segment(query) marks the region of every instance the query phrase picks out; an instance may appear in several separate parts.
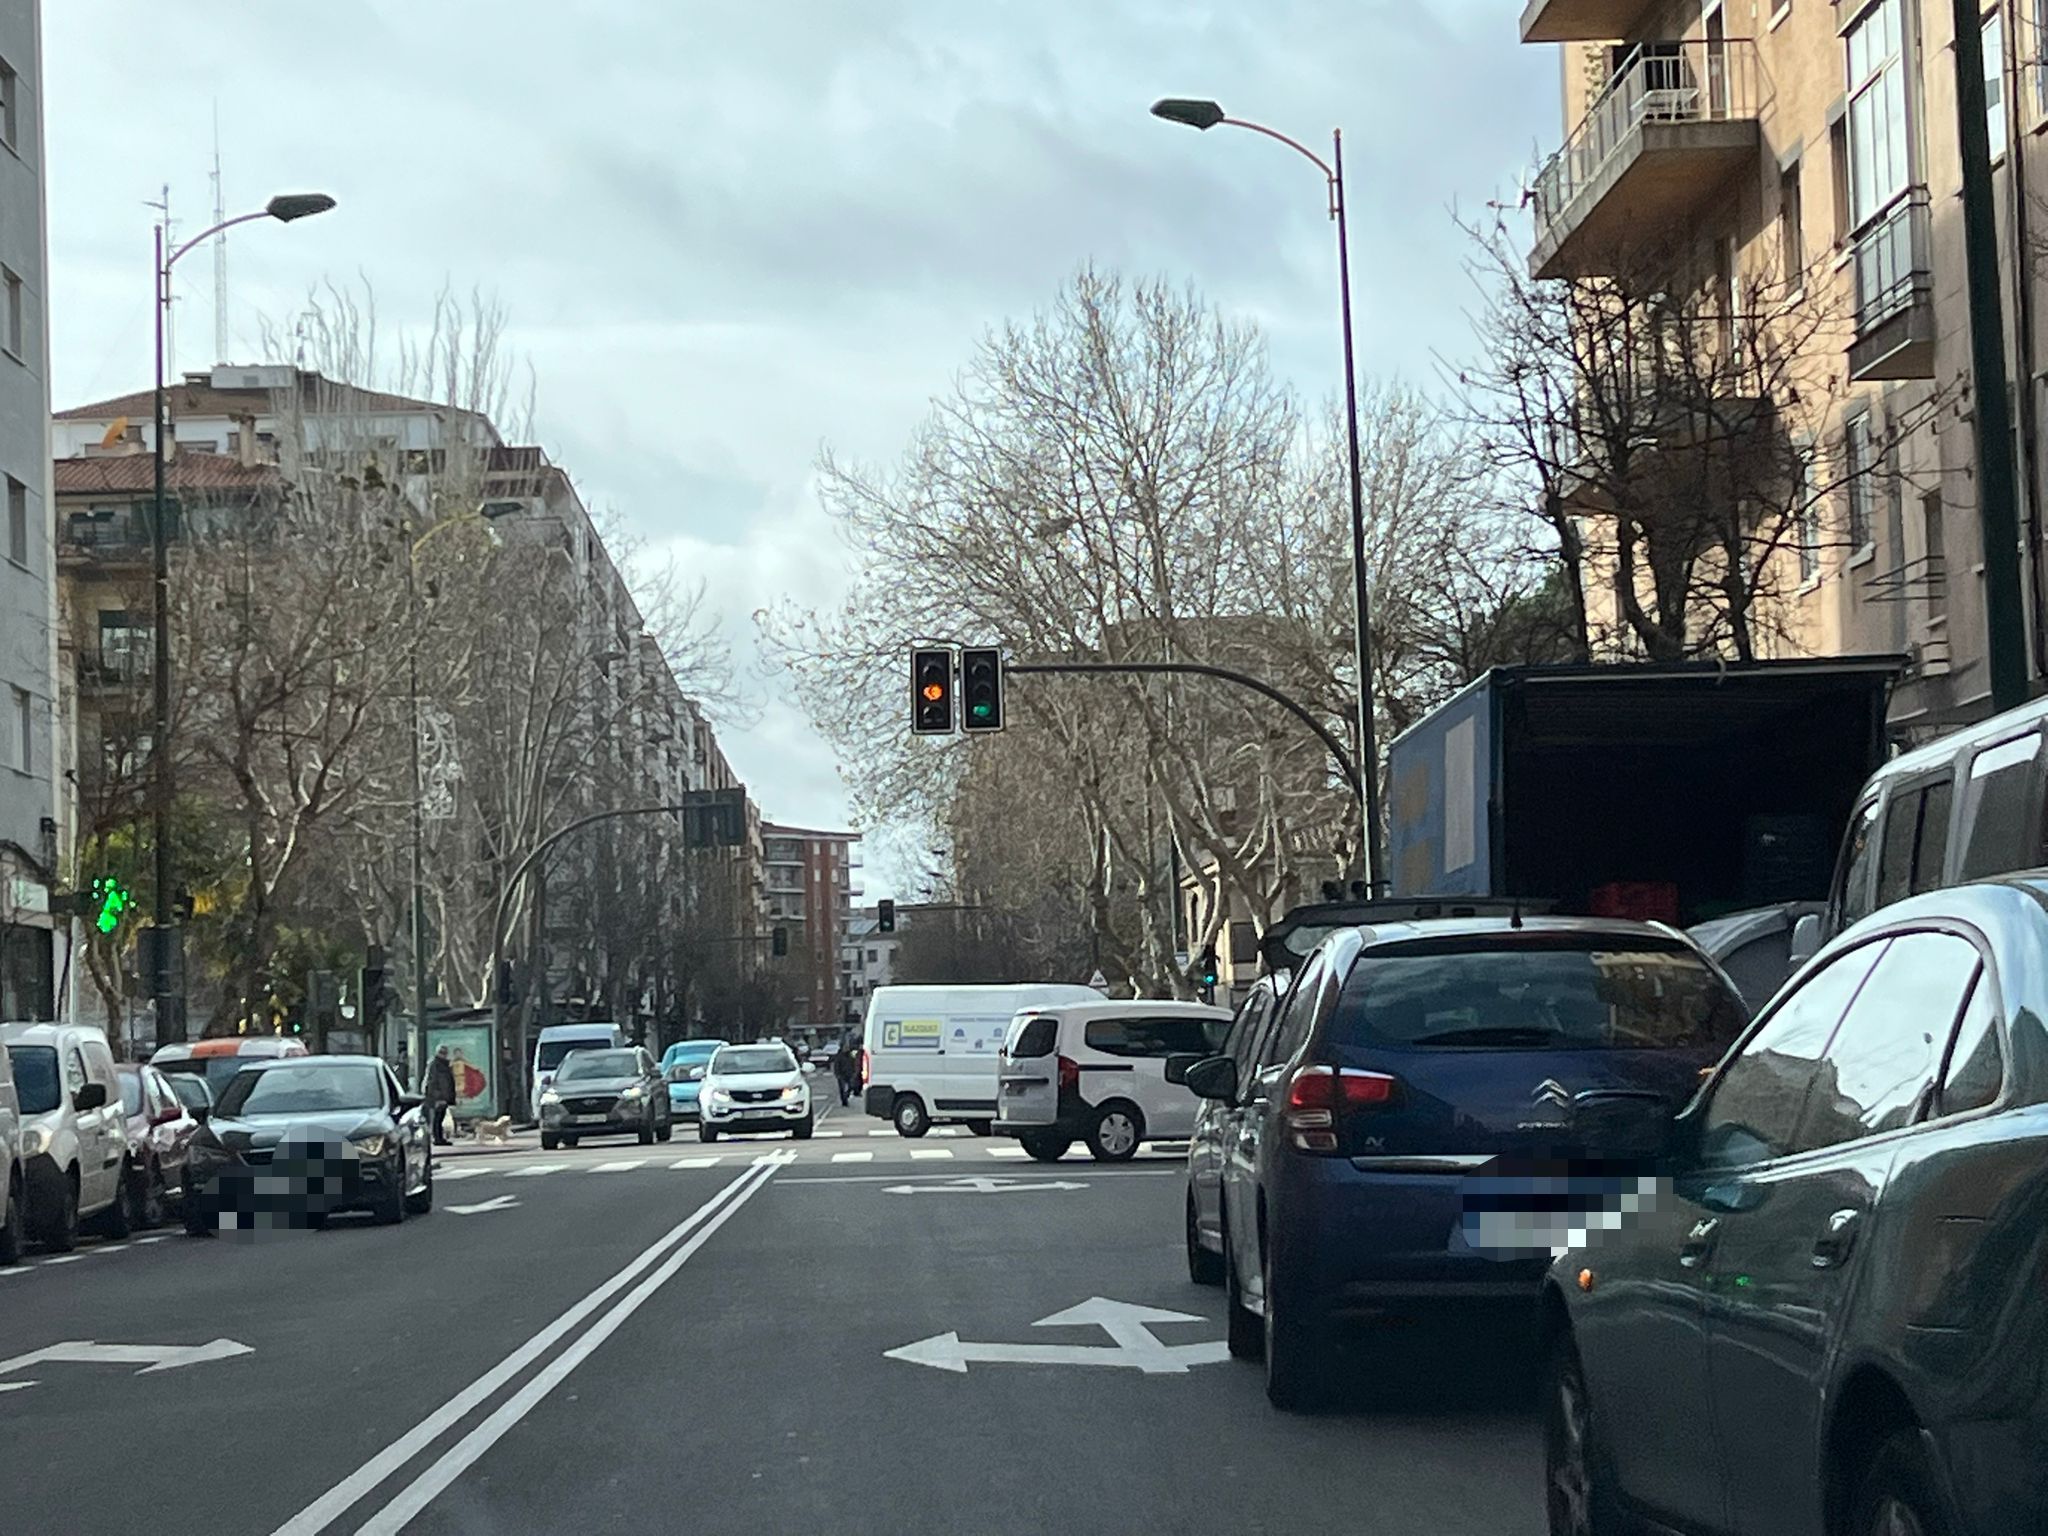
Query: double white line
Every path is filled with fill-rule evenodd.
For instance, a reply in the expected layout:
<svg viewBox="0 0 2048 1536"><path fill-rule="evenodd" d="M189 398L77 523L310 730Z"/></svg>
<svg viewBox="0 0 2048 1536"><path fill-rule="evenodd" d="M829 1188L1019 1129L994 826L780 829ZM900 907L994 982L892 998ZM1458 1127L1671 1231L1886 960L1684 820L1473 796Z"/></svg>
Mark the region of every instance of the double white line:
<svg viewBox="0 0 2048 1536"><path fill-rule="evenodd" d="M628 1285L630 1291L500 1406L356 1527L356 1536L394 1536L514 1426L667 1281L782 1167L795 1159L792 1151L762 1158L530 1340L282 1526L275 1536L317 1536L520 1374Z"/></svg>

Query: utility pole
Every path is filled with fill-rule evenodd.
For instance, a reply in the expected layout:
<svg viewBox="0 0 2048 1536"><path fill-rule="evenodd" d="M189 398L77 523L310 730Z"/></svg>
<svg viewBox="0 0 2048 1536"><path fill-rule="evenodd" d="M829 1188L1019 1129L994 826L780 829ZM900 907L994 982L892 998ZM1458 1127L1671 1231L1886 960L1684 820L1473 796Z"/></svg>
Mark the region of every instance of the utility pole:
<svg viewBox="0 0 2048 1536"><path fill-rule="evenodd" d="M1983 20L1978 0L1953 0L1962 193L1972 353L1979 517L1985 575L1984 591L1988 673L1993 710L2001 713L2025 702L2029 694L2024 599L2020 575L2017 479L2008 374L1982 38Z"/></svg>

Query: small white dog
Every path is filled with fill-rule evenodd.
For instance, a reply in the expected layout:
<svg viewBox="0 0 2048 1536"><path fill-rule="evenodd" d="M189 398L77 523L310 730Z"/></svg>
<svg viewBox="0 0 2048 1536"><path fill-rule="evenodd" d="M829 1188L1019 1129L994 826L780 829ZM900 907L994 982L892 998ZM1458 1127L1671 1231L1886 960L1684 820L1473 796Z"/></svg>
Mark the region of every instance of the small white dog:
<svg viewBox="0 0 2048 1536"><path fill-rule="evenodd" d="M476 1123L476 1132L479 1143L504 1143L510 1140L511 1117L506 1115L490 1120L481 1120Z"/></svg>

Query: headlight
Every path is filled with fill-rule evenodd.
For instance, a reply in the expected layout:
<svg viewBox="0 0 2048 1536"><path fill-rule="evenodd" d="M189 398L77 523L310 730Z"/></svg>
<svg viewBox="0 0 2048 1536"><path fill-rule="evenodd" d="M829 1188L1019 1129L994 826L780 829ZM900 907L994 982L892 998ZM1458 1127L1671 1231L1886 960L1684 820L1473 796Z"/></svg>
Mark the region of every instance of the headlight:
<svg viewBox="0 0 2048 1536"><path fill-rule="evenodd" d="M793 1102L801 1100L805 1091L801 1085L791 1085L782 1091L781 1097L784 1102Z"/></svg>
<svg viewBox="0 0 2048 1536"><path fill-rule="evenodd" d="M550 1104L559 1103L559 1096L551 1087L541 1091L540 1100L542 1104Z"/></svg>
<svg viewBox="0 0 2048 1536"><path fill-rule="evenodd" d="M707 1097L714 1105L729 1102L730 1096L726 1090L714 1086L703 1090L703 1096Z"/></svg>
<svg viewBox="0 0 2048 1536"><path fill-rule="evenodd" d="M640 1099L643 1095L643 1087L639 1084L633 1084L625 1088L619 1095L621 1102Z"/></svg>
<svg viewBox="0 0 2048 1536"><path fill-rule="evenodd" d="M45 1125L31 1125L21 1132L19 1143L21 1154L26 1157L38 1156L48 1151L52 1141L52 1131Z"/></svg>
<svg viewBox="0 0 2048 1536"><path fill-rule="evenodd" d="M374 1133L352 1139L352 1144L360 1156L367 1158L379 1158L384 1154L391 1139L386 1134Z"/></svg>

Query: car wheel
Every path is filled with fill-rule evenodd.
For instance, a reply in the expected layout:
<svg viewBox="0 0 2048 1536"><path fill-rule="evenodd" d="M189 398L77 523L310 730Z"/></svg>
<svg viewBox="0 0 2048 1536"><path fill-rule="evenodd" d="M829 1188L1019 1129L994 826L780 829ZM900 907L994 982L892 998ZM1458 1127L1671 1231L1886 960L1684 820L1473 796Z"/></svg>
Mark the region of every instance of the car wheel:
<svg viewBox="0 0 2048 1536"><path fill-rule="evenodd" d="M1187 1193L1185 1204L1185 1239L1190 1280L1197 1285L1213 1286L1223 1283L1222 1258L1206 1250L1200 1245L1196 1206L1192 1190Z"/></svg>
<svg viewBox="0 0 2048 1536"><path fill-rule="evenodd" d="M972 1120L966 1122L971 1134L976 1137L990 1137L993 1133L993 1126L990 1120Z"/></svg>
<svg viewBox="0 0 2048 1536"><path fill-rule="evenodd" d="M674 1131L673 1117L661 1120L656 1133L656 1140L662 1143L671 1143Z"/></svg>
<svg viewBox="0 0 2048 1536"><path fill-rule="evenodd" d="M1236 1359L1258 1360L1263 1348L1264 1336L1260 1318L1251 1312L1245 1304L1233 1254L1227 1224L1224 1230L1224 1261L1228 1353Z"/></svg>
<svg viewBox="0 0 2048 1536"><path fill-rule="evenodd" d="M1020 1143L1028 1155L1035 1160L1048 1163L1059 1161L1071 1147L1071 1139L1051 1132L1022 1134L1019 1138Z"/></svg>
<svg viewBox="0 0 2048 1536"><path fill-rule="evenodd" d="M1580 1360L1569 1333L1559 1332L1546 1361L1544 1396L1545 1485L1549 1536L1614 1536L1622 1529L1598 1441Z"/></svg>
<svg viewBox="0 0 2048 1536"><path fill-rule="evenodd" d="M19 1174L11 1178L6 1190L4 1208L0 1208L0 1267L16 1265L21 1260L25 1239L25 1213Z"/></svg>
<svg viewBox="0 0 2048 1536"><path fill-rule="evenodd" d="M542 1131L540 1139L540 1144L543 1151L553 1151L559 1148L561 1140L560 1136L556 1133Z"/></svg>
<svg viewBox="0 0 2048 1536"><path fill-rule="evenodd" d="M700 1122L698 1129L698 1136L701 1143L714 1143L718 1138L718 1131L710 1125Z"/></svg>
<svg viewBox="0 0 2048 1536"><path fill-rule="evenodd" d="M424 1215L432 1211L433 1205L433 1164L430 1156L424 1175L421 1188L418 1192L406 1195L405 1208L408 1213L414 1215Z"/></svg>
<svg viewBox="0 0 2048 1536"><path fill-rule="evenodd" d="M812 1139L815 1127L814 1117L808 1116L794 1128L794 1138L798 1140L805 1140Z"/></svg>
<svg viewBox="0 0 2048 1536"><path fill-rule="evenodd" d="M117 1241L125 1239L132 1234L135 1224L133 1220L133 1191L139 1177L130 1163L124 1162L121 1169L115 1198L97 1219L100 1230L109 1239Z"/></svg>
<svg viewBox="0 0 2048 1536"><path fill-rule="evenodd" d="M651 1114L646 1122L636 1130L636 1142L642 1146L653 1145L655 1138L654 1123Z"/></svg>
<svg viewBox="0 0 2048 1536"><path fill-rule="evenodd" d="M896 1098L892 1111L892 1120L899 1135L911 1139L922 1138L931 1127L931 1119L922 1101L915 1094L902 1094Z"/></svg>
<svg viewBox="0 0 2048 1536"><path fill-rule="evenodd" d="M1112 1102L1099 1110L1085 1133L1085 1140L1091 1154L1097 1161L1120 1162L1131 1160L1138 1149L1142 1133L1141 1117L1135 1108L1122 1102Z"/></svg>
<svg viewBox="0 0 2048 1536"><path fill-rule="evenodd" d="M403 1155L401 1151L396 1177L387 1185L387 1189L373 1208L374 1218L379 1225L396 1225L403 1223L408 1207L408 1201L405 1189L405 1167Z"/></svg>
<svg viewBox="0 0 2048 1536"><path fill-rule="evenodd" d="M1327 1362L1323 1332L1312 1317L1303 1318L1292 1304L1280 1306L1272 1261L1269 1254L1264 1267L1263 1346L1267 1398L1274 1407L1289 1412L1306 1412L1322 1406L1328 1391Z"/></svg>
<svg viewBox="0 0 2048 1536"><path fill-rule="evenodd" d="M564 1134L560 1138L561 1145L566 1148L573 1149L579 1145L579 1139L576 1135Z"/></svg>
<svg viewBox="0 0 2048 1536"><path fill-rule="evenodd" d="M1904 1430L1883 1441L1864 1474L1852 1506L1852 1518L1846 1529L1848 1536L1949 1536L1950 1529L1935 1493L1935 1481L1918 1434Z"/></svg>
<svg viewBox="0 0 2048 1536"><path fill-rule="evenodd" d="M161 1171L152 1164L124 1186L123 1196L131 1202L129 1217L132 1228L139 1230L150 1230L161 1224L164 1218L165 1199Z"/></svg>
<svg viewBox="0 0 2048 1536"><path fill-rule="evenodd" d="M79 1233L79 1180L76 1168L70 1170L62 1184L60 1195L60 1207L53 1221L44 1232L43 1246L52 1253L67 1253L75 1248Z"/></svg>

